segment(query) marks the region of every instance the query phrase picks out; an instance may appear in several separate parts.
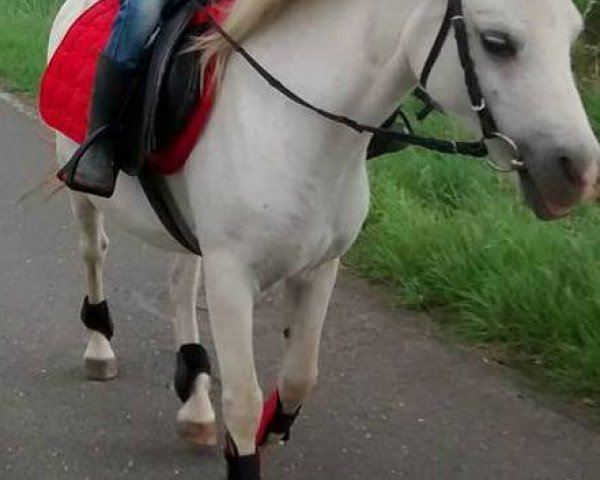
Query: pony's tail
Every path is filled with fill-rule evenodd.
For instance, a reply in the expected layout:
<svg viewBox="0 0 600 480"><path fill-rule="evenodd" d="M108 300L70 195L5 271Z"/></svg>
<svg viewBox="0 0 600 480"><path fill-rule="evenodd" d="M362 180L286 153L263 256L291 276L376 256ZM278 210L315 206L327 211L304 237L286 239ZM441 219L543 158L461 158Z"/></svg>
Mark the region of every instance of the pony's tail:
<svg viewBox="0 0 600 480"><path fill-rule="evenodd" d="M41 198L44 202L48 201L64 189L65 185L57 179L58 168L55 168L48 172L43 176L42 180L30 189L26 191L16 200L16 204L19 205L32 201L37 197Z"/></svg>

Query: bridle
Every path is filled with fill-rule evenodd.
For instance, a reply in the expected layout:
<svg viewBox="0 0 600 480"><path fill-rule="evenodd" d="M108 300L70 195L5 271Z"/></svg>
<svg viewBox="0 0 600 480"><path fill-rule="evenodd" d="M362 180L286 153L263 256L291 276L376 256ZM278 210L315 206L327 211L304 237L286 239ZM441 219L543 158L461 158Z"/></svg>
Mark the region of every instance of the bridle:
<svg viewBox="0 0 600 480"><path fill-rule="evenodd" d="M427 98L426 88L429 78L452 28L454 30L460 61L464 75L472 110L477 114L483 135L481 142L488 140L498 140L507 146L512 155L509 166L499 165L488 158L487 162L494 169L501 172L525 169L525 165L521 158L521 153L515 141L499 131L496 121L483 95L473 60L470 53L467 28L465 23L462 0L449 0L444 19L433 46L423 68L419 81L419 88L423 97Z"/></svg>
<svg viewBox="0 0 600 480"><path fill-rule="evenodd" d="M351 118L322 109L312 104L292 91L270 73L218 24L216 20L209 16L210 21L215 29L234 50L265 80L274 88L292 101L326 119L346 126L360 133L369 133L388 139L446 154L463 155L486 159L487 164L495 170L500 172L525 171L526 167L521 157L521 153L515 141L499 131L497 124L481 90L474 63L470 54L467 29L464 18L462 0L448 0L448 5L442 24L423 69L418 88L423 96L430 98L426 93L426 87L432 71L449 36L450 30L454 30L460 61L464 74L469 97L473 110L478 116L483 136L479 141L467 142L424 137L409 132L377 127L361 123ZM509 165L501 165L488 158L489 151L485 141L495 140L506 146L511 157ZM398 110L392 118L400 116L402 111Z"/></svg>

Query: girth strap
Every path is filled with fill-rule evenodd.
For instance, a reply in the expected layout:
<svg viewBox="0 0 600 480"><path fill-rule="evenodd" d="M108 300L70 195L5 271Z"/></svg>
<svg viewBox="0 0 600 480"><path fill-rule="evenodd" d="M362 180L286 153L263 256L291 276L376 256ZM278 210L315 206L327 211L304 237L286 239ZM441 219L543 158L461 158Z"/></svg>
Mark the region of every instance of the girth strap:
<svg viewBox="0 0 600 480"><path fill-rule="evenodd" d="M202 252L197 238L185 218L163 176L157 173L152 172L146 164L142 169L138 176L141 185L153 209L168 232L185 248L195 255L201 256Z"/></svg>

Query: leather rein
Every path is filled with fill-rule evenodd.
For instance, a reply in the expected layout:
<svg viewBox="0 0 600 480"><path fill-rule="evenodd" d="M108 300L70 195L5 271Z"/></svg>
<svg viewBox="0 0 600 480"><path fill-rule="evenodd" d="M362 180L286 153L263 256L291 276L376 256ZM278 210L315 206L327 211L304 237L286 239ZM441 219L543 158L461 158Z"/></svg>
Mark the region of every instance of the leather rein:
<svg viewBox="0 0 600 480"><path fill-rule="evenodd" d="M483 135L479 141L469 142L447 140L420 136L409 132L377 127L361 123L351 118L328 111L312 104L292 91L265 69L240 43L235 40L209 15L209 20L215 29L224 39L269 85L295 103L330 121L346 126L359 133L370 133L384 139L392 140L446 154L463 155L480 158L487 157L489 152L486 140L496 140L504 144L510 152L511 159L508 165L501 165L488 158L486 163L493 169L500 172L524 171L526 167L521 157L521 153L515 141L500 132L492 113L484 98L469 47L467 29L464 18L462 0L448 0L448 6L440 29L423 69L417 89L422 97L429 98L425 91L430 76L451 31L454 31L461 65L464 72L466 86L473 111L477 114ZM401 113L397 112L392 119Z"/></svg>

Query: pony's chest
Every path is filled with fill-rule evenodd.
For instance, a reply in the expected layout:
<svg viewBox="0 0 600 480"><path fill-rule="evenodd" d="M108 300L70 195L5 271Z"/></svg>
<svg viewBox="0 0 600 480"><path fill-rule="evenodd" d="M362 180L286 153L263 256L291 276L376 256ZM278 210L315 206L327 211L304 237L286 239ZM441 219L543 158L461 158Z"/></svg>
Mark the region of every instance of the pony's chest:
<svg viewBox="0 0 600 480"><path fill-rule="evenodd" d="M267 284L275 282L292 273L316 267L325 261L339 257L346 253L356 239L367 214L369 201L368 183L365 174L353 178L333 195L324 195L314 192L300 200L290 195L280 200L286 204L285 209L265 214L258 223L264 229L263 242L256 254L254 263L262 283Z"/></svg>

